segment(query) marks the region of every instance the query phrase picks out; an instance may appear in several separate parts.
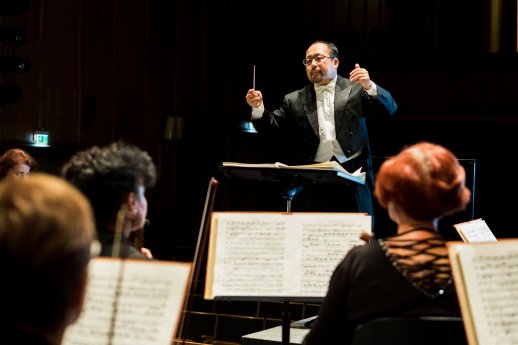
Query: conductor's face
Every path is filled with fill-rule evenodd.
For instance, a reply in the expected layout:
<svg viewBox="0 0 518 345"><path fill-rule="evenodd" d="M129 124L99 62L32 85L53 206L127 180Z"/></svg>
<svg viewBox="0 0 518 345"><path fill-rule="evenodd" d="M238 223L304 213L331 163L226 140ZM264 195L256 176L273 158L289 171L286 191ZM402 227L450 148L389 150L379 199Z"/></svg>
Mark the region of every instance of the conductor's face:
<svg viewBox="0 0 518 345"><path fill-rule="evenodd" d="M339 59L330 57L330 50L326 44L320 43L315 43L308 48L305 58L305 66L308 79L313 83L321 85L326 85L337 76L337 70L339 63Z"/></svg>

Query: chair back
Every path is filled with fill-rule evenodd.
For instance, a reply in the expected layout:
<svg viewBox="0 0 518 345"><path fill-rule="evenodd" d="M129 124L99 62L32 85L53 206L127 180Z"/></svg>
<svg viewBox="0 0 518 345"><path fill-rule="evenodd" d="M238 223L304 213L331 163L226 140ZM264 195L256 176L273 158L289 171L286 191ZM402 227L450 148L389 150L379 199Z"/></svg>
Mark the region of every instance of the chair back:
<svg viewBox="0 0 518 345"><path fill-rule="evenodd" d="M419 317L388 317L372 320L358 325L353 335L351 345L413 345L417 344L422 345L466 345L468 344L462 318L456 317L421 316Z"/></svg>

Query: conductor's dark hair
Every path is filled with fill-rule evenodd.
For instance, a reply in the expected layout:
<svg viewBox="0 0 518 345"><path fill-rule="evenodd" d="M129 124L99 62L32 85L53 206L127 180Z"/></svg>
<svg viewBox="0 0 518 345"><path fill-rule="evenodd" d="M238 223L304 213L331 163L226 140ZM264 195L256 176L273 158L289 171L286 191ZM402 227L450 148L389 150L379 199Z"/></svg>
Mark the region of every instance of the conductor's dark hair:
<svg viewBox="0 0 518 345"><path fill-rule="evenodd" d="M315 41L310 45L316 44L318 43L327 45L330 51L330 57L333 58L339 58L339 53L338 49L335 44L334 44L331 42L319 40Z"/></svg>

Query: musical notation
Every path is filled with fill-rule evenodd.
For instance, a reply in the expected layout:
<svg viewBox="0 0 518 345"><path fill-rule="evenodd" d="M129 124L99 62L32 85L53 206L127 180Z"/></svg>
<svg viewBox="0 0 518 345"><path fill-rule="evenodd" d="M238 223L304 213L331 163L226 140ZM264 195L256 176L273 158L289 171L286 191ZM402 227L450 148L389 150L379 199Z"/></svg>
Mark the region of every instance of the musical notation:
<svg viewBox="0 0 518 345"><path fill-rule="evenodd" d="M365 243L360 238L361 233L370 230L370 217L358 213L312 213L308 214L224 212L214 212L211 240L209 247L210 267L207 272L206 299L221 296L298 296L321 297L325 296L329 278L337 265L351 247Z"/></svg>
<svg viewBox="0 0 518 345"><path fill-rule="evenodd" d="M97 257L91 260L89 271L89 278L84 308L77 322L68 328L63 339L63 345L97 345L101 344L126 345L169 345L174 337L185 295L190 268L190 263L180 263L161 261L123 260Z"/></svg>
<svg viewBox="0 0 518 345"><path fill-rule="evenodd" d="M518 240L504 240L497 243L493 242L473 244L458 244L450 246L450 254L453 272L464 318L473 321L473 325L467 324L468 335L479 344L511 344L518 343Z"/></svg>

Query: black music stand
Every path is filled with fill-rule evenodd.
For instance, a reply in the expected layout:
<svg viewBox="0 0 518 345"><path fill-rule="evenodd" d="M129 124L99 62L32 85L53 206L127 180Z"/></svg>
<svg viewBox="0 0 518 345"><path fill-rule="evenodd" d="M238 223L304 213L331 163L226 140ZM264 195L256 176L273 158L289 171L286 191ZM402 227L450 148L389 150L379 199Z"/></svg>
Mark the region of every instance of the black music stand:
<svg viewBox="0 0 518 345"><path fill-rule="evenodd" d="M223 165L218 168L226 176L261 182L265 181L270 182L276 182L280 184L281 192L281 197L287 201L287 212L291 212L291 204L293 199L303 188L304 184L348 184L352 185L359 184L364 185L365 181L358 177L345 174L338 171L325 169L285 168L272 167L242 166L227 166ZM282 315L282 345L290 345L290 322L289 301L284 299Z"/></svg>
<svg viewBox="0 0 518 345"><path fill-rule="evenodd" d="M293 199L303 188L305 184L347 184L354 185L358 184L363 185L366 183L360 177L344 174L338 171L325 169L313 169L289 167L288 168L268 167L227 166L223 165L218 168L223 172L226 177L234 177L261 182L265 181L279 183L281 191L281 196L287 203L287 212L291 212L291 204Z"/></svg>

